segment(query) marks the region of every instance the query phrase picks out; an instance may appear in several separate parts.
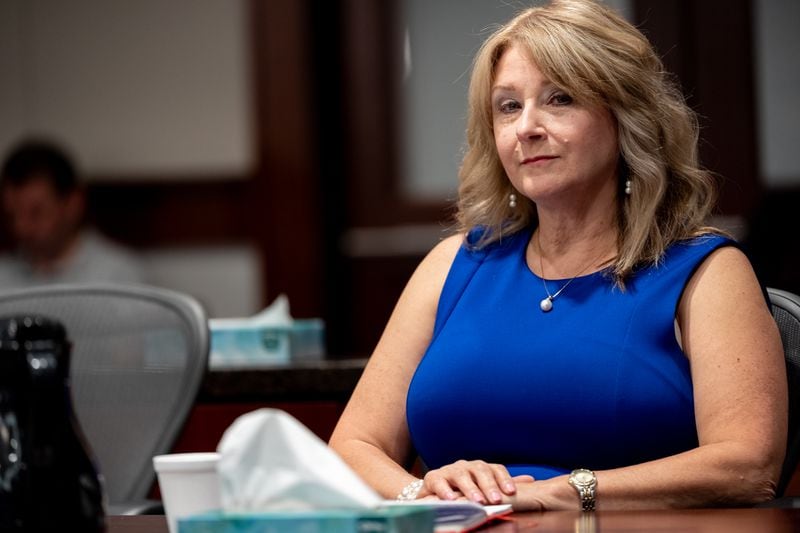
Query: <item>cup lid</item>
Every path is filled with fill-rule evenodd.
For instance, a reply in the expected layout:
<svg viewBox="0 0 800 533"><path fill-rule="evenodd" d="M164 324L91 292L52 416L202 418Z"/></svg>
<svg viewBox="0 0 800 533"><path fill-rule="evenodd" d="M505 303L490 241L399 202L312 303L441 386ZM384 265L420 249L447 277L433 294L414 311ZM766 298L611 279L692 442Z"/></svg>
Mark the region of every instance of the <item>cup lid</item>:
<svg viewBox="0 0 800 533"><path fill-rule="evenodd" d="M219 461L220 454L216 452L193 452L191 453L181 453L160 455L153 457L154 468L158 472L192 471L214 469Z"/></svg>

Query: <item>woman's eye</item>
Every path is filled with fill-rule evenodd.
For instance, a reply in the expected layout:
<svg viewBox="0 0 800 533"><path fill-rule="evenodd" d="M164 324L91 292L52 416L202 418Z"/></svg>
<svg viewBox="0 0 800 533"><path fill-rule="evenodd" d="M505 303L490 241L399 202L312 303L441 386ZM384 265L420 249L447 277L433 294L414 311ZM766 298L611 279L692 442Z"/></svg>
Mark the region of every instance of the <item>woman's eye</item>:
<svg viewBox="0 0 800 533"><path fill-rule="evenodd" d="M555 92L550 98L549 103L556 105L570 105L573 101L572 97L567 94L563 92Z"/></svg>
<svg viewBox="0 0 800 533"><path fill-rule="evenodd" d="M508 114L513 112L519 109L519 103L513 100L503 100L499 102L497 107L500 112L504 114Z"/></svg>

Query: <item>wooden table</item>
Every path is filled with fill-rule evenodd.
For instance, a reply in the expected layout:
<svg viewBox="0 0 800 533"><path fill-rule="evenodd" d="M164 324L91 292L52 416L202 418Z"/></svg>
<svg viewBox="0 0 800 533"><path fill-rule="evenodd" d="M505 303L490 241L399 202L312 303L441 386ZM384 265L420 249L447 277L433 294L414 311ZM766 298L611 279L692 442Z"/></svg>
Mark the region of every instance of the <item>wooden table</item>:
<svg viewBox="0 0 800 533"><path fill-rule="evenodd" d="M515 513L508 521L499 521L481 530L486 533L599 533L660 531L702 533L781 533L800 532L800 509L765 508L761 509L713 509L670 511L602 511L595 513L581 513L577 511L538 513ZM164 516L112 516L107 519L108 533L167 533L168 529Z"/></svg>

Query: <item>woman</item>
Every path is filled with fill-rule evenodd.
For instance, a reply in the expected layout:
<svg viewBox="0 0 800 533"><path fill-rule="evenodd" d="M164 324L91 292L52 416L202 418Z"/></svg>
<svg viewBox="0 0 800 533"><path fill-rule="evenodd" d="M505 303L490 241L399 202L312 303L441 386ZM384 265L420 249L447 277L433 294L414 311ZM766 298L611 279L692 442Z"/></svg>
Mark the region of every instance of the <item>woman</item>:
<svg viewBox="0 0 800 533"><path fill-rule="evenodd" d="M713 189L709 174L697 166L697 123L642 33L604 6L587 0L565 0L525 11L488 38L476 57L470 87L467 151L460 174L459 220L462 232L439 243L421 263L400 298L383 335L331 439L330 445L384 497L453 499L463 497L482 503L512 502L516 510L653 508L749 504L773 498L786 444L786 379L780 338L750 264L734 242L702 224L712 207ZM429 471L419 481L405 469L417 452Z"/></svg>

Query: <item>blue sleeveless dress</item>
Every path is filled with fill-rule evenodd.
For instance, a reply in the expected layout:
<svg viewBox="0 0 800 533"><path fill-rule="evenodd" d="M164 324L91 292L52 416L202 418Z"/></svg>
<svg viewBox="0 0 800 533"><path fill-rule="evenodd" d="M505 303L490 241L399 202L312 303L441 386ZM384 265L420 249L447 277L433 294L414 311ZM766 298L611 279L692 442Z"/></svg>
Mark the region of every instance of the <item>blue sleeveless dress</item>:
<svg viewBox="0 0 800 533"><path fill-rule="evenodd" d="M676 339L674 319L681 294L695 270L712 251L735 242L710 234L670 246L659 266L637 270L622 292L605 271L577 277L555 300L550 313L541 312L538 302L546 296L541 279L529 269L524 254L533 229L526 229L478 252L461 247L452 265L440 297L432 340L414 375L407 394L407 420L413 444L427 468L436 468L461 459L477 459L506 465L512 475L529 474L541 480L568 472L575 468L606 469L639 463L685 451L698 446L689 363ZM547 281L551 295L567 280Z"/></svg>

